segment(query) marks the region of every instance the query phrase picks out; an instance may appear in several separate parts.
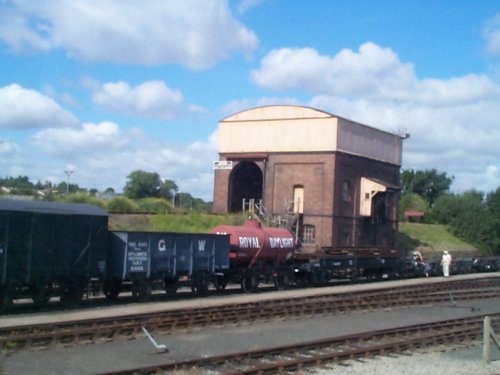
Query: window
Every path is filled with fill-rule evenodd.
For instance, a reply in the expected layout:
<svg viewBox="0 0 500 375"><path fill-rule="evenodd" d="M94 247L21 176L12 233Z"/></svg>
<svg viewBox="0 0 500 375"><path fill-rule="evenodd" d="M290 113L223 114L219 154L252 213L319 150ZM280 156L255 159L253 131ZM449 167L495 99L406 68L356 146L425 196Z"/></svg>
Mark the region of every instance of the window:
<svg viewBox="0 0 500 375"><path fill-rule="evenodd" d="M315 227L312 225L304 225L303 230L303 239L302 243L305 244L315 244Z"/></svg>
<svg viewBox="0 0 500 375"><path fill-rule="evenodd" d="M294 196L294 201L293 212L296 214L303 214L304 210L304 187L301 185L296 185L293 192Z"/></svg>
<svg viewBox="0 0 500 375"><path fill-rule="evenodd" d="M350 183L348 180L344 180L342 186L342 201L345 202L350 202L351 200L351 190Z"/></svg>

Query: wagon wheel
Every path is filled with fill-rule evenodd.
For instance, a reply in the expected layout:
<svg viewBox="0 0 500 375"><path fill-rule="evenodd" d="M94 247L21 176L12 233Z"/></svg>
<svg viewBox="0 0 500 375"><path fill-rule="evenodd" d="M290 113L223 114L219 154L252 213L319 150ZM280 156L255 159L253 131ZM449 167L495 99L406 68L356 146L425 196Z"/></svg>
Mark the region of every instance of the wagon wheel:
<svg viewBox="0 0 500 375"><path fill-rule="evenodd" d="M241 283L242 290L247 293L257 292L258 288L259 281L257 275L249 275L244 277Z"/></svg>
<svg viewBox="0 0 500 375"><path fill-rule="evenodd" d="M0 290L0 309L6 309L12 306L13 301L10 295L8 290L1 288L4 290ZM6 286L1 286L6 288L8 287Z"/></svg>
<svg viewBox="0 0 500 375"><path fill-rule="evenodd" d="M69 282L71 283L65 285L62 291L61 296L61 302L66 303L77 303L81 301L83 297L84 291L84 287L78 282Z"/></svg>
<svg viewBox="0 0 500 375"><path fill-rule="evenodd" d="M121 281L119 280L114 279L112 280L107 280L104 284L103 291L107 299L112 300L116 300L121 290Z"/></svg>
<svg viewBox="0 0 500 375"><path fill-rule="evenodd" d="M152 293L152 289L150 285L149 284L139 289L139 297L142 298L146 298L150 297Z"/></svg>
<svg viewBox="0 0 500 375"><path fill-rule="evenodd" d="M195 293L202 295L207 293L208 291L209 283L208 278L206 272L200 272L195 275L193 282L194 290L192 290L197 292Z"/></svg>
<svg viewBox="0 0 500 375"><path fill-rule="evenodd" d="M178 286L178 281L176 278L168 277L164 279L164 288L167 295L172 296L177 292Z"/></svg>
<svg viewBox="0 0 500 375"><path fill-rule="evenodd" d="M148 297L152 294L152 288L149 282L145 280L137 280L133 282L132 291L133 297L139 297L140 299L144 299Z"/></svg>
<svg viewBox="0 0 500 375"><path fill-rule="evenodd" d="M42 283L38 283L36 284L31 286L30 289L31 298L32 298L35 304L39 305L43 305L48 303L51 297L51 290L50 286L47 285Z"/></svg>
<svg viewBox="0 0 500 375"><path fill-rule="evenodd" d="M294 279L294 280L299 287L302 288L310 287L312 283L311 282L311 277L310 273L306 272L303 272L295 274Z"/></svg>
<svg viewBox="0 0 500 375"><path fill-rule="evenodd" d="M284 290L288 288L290 284L289 277L287 274L279 274L275 280L274 285L275 283L275 289L278 290Z"/></svg>
<svg viewBox="0 0 500 375"><path fill-rule="evenodd" d="M215 290L219 292L224 291L228 283L227 277L225 276L217 276L215 280Z"/></svg>

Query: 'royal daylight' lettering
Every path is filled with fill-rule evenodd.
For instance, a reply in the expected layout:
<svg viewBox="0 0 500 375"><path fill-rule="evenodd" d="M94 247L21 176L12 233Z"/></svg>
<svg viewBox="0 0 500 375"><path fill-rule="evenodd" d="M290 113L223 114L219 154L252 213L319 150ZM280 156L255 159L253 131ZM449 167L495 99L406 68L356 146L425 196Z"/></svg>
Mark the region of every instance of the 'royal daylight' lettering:
<svg viewBox="0 0 500 375"><path fill-rule="evenodd" d="M242 248L260 248L259 239L258 237L239 237L239 247Z"/></svg>
<svg viewBox="0 0 500 375"><path fill-rule="evenodd" d="M293 248L293 240L292 238L274 237L270 237L269 239L271 248Z"/></svg>

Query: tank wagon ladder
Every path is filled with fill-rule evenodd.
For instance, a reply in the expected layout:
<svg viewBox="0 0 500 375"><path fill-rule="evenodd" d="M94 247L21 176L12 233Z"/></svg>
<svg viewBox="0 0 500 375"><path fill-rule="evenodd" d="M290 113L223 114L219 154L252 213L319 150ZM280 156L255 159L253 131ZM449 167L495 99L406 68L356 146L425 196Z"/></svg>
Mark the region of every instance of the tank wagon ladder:
<svg viewBox="0 0 500 375"><path fill-rule="evenodd" d="M274 215L266 209L261 200L256 203L254 198L247 201L244 198L242 204L243 208L243 211L250 213L261 222L265 222L267 226L285 228L295 235L295 239L297 242L300 231L300 225L299 214L292 211L292 206L285 204L287 208L287 213Z"/></svg>

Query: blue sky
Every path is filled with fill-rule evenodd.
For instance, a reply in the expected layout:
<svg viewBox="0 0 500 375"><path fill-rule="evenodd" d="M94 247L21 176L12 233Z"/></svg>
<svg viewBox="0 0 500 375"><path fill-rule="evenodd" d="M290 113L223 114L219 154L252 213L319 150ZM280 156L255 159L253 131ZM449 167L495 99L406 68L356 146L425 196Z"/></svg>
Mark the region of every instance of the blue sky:
<svg viewBox="0 0 500 375"><path fill-rule="evenodd" d="M454 177L452 190L459 193L473 188L487 193L500 187L500 29L500 3L496 1L443 0L439 1L233 0L102 0L97 2L80 0L0 0L0 173L1 177L26 175L33 181L66 181L65 170L72 170L71 182L89 188L123 190L127 175L137 169L158 173L162 178L176 181L181 190L206 200L212 200L213 179L212 162L218 159L215 142L218 121L234 112L266 104L296 104L309 106L395 133L408 132L412 136L404 143L403 168L436 169Z"/></svg>

